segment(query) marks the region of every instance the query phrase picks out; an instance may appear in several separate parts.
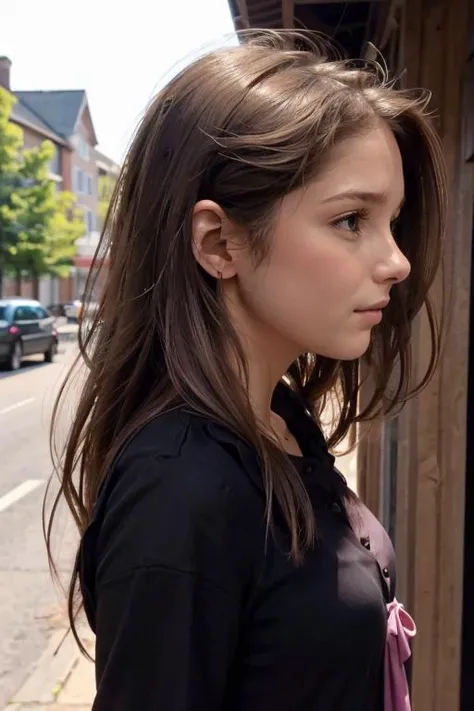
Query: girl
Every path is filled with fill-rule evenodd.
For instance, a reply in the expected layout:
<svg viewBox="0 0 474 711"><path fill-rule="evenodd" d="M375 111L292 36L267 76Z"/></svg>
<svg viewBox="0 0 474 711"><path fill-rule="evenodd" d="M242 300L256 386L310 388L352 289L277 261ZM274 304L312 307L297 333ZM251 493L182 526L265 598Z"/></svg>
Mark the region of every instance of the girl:
<svg viewBox="0 0 474 711"><path fill-rule="evenodd" d="M445 179L440 143L427 117L424 98L394 89L376 68L328 60L311 48L297 48L287 38L269 33L200 58L169 83L147 112L123 168L104 230L101 253L110 256L110 268L98 314L81 347L89 369L62 462L62 490L82 534L70 591L70 616L74 628L77 587L96 640L97 711L378 711L409 704L402 659L392 652L389 633L414 634L414 624L394 599L395 556L387 534L347 486L327 449L341 441L352 424L392 410L427 382L435 367L438 339L427 295L437 270L445 218ZM434 353L422 383L411 383L410 327L423 305L428 309ZM327 443L319 426L327 399L339 395L341 412ZM369 368L375 389L367 409L357 414L360 363Z"/></svg>

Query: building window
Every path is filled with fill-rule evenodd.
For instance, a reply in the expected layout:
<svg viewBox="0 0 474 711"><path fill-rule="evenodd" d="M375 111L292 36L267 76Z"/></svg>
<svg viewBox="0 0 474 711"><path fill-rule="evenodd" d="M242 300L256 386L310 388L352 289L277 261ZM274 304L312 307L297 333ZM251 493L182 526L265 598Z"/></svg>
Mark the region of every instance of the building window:
<svg viewBox="0 0 474 711"><path fill-rule="evenodd" d="M56 175L60 175L60 155L59 150L57 145L53 144L54 148L54 154L51 160L49 165L49 169L51 173Z"/></svg>
<svg viewBox="0 0 474 711"><path fill-rule="evenodd" d="M86 177L87 187L87 194L89 195L93 195L93 179L91 175L89 174L88 173Z"/></svg>
<svg viewBox="0 0 474 711"><path fill-rule="evenodd" d="M83 171L79 168L76 168L76 169L75 192L79 193L79 194L84 192L85 184L85 179L84 181L85 176Z"/></svg>
<svg viewBox="0 0 474 711"><path fill-rule="evenodd" d="M91 210L87 209L84 210L84 215L86 230L88 234L89 234L95 231L96 223L95 219L95 215Z"/></svg>
<svg viewBox="0 0 474 711"><path fill-rule="evenodd" d="M89 160L89 145L87 141L80 135L78 135L77 146L77 151L80 157L84 160Z"/></svg>

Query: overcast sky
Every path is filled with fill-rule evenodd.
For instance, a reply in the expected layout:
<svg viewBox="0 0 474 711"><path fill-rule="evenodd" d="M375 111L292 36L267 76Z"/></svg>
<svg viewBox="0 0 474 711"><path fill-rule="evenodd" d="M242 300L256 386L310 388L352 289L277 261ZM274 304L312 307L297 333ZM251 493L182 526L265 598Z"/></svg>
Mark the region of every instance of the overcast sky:
<svg viewBox="0 0 474 711"><path fill-rule="evenodd" d="M83 0L78 3L71 0L0 0L0 55L7 55L12 61L11 85L13 90L86 89L100 149L117 161L121 160L140 116L156 90L180 68L204 48L228 42L233 29L227 0L133 0L122 5L116 0Z"/></svg>

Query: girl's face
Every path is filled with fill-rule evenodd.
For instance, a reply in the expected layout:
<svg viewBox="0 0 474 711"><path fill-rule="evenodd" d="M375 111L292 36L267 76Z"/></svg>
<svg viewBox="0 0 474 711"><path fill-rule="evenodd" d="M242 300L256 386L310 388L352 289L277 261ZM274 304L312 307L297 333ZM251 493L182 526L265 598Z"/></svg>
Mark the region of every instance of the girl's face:
<svg viewBox="0 0 474 711"><path fill-rule="evenodd" d="M404 184L402 160L395 138L387 126L381 123L371 131L337 144L324 171L314 181L286 196L280 205L271 237L271 248L266 258L257 266L245 249L237 249L231 254L236 271L235 278L224 284L229 308L241 331L288 353L290 357L307 351L334 359L346 360L359 358L368 349L372 328L383 319L383 308L388 303L392 286L407 278L411 266L396 244L393 231L404 197Z"/></svg>

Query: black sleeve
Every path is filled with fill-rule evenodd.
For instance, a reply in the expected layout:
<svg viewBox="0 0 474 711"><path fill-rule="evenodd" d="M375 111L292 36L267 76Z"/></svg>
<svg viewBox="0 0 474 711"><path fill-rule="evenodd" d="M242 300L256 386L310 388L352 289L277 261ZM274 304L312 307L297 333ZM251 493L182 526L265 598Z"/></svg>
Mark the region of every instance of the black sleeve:
<svg viewBox="0 0 474 711"><path fill-rule="evenodd" d="M138 569L104 586L100 591L97 613L97 663L98 691L92 711L160 711L215 711L222 709L227 679L237 639L239 605L236 597L197 580L194 575L170 569L156 568Z"/></svg>
<svg viewBox="0 0 474 711"><path fill-rule="evenodd" d="M251 574L250 547L244 502L239 502L219 475L217 467L175 459L147 457L129 460L122 468L120 479L108 502L97 545L95 608L97 696L92 711L219 711L224 708L225 691L236 646L245 590ZM230 459L227 468L237 465Z"/></svg>

